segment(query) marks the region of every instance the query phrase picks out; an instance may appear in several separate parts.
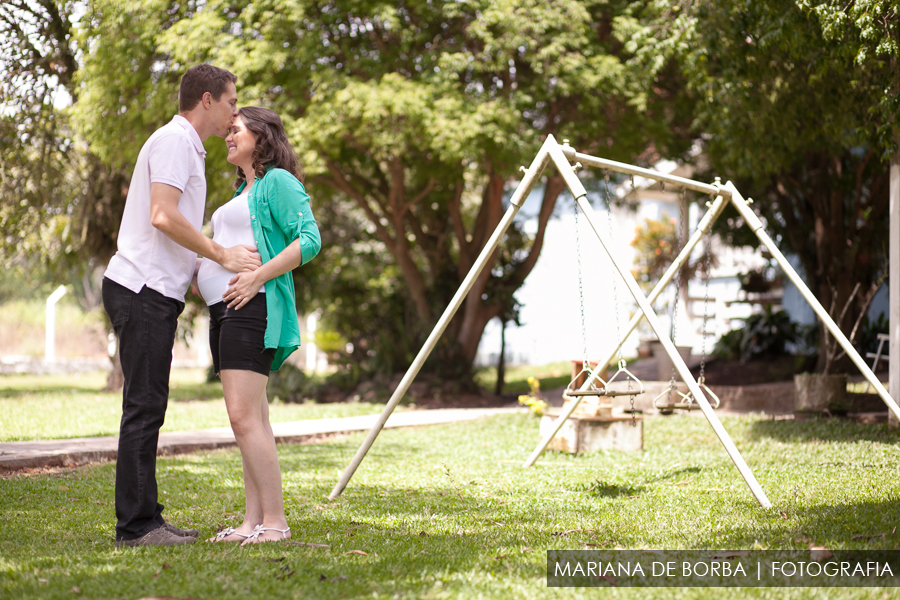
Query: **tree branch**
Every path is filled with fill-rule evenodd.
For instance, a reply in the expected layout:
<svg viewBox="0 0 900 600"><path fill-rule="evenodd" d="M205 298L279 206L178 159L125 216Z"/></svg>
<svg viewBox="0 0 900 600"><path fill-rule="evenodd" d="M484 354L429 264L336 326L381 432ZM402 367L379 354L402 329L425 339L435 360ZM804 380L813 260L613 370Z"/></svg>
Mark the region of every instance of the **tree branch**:
<svg viewBox="0 0 900 600"><path fill-rule="evenodd" d="M553 213L559 195L565 187L563 177L557 176L548 177L538 219L538 229L531 247L525 260L516 266L511 276L514 282L521 285L534 268L542 250L547 225Z"/></svg>
<svg viewBox="0 0 900 600"><path fill-rule="evenodd" d="M327 165L332 178L322 178L322 181L331 187L345 193L355 201L365 213L369 220L375 226L377 237L384 243L389 246L393 245L394 241L389 231L381 222L381 218L375 213L366 197L348 182L347 182L339 168L333 161L328 161Z"/></svg>

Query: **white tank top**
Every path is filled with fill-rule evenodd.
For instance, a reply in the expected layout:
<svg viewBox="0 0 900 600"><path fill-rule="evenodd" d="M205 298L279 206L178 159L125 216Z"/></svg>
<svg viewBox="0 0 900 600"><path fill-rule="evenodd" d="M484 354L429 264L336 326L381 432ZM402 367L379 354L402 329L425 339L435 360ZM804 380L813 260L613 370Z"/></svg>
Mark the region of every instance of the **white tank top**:
<svg viewBox="0 0 900 600"><path fill-rule="evenodd" d="M226 248L241 244L256 247L256 243L251 224L248 199L250 191L245 191L222 206L214 212L211 220L214 241ZM229 282L235 274L212 260L203 258L198 273L198 284L200 293L207 305L211 305L221 302L224 294L229 287ZM266 286L262 286L259 291L264 294Z"/></svg>

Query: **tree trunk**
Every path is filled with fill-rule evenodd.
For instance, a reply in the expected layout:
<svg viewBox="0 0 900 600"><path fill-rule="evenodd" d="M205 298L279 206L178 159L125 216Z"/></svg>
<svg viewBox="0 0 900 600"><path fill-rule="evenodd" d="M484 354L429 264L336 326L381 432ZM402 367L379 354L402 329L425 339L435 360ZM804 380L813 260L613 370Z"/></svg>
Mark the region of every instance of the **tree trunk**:
<svg viewBox="0 0 900 600"><path fill-rule="evenodd" d="M103 390L103 391L110 392L121 391L124 386L124 376L120 359L118 338L116 338L116 350L114 356L111 357L112 368L108 376L107 383Z"/></svg>
<svg viewBox="0 0 900 600"><path fill-rule="evenodd" d="M464 360L470 365L474 362L482 335L487 324L492 319L500 315L502 309L501 304L483 300L482 297L491 278L491 269L496 262L496 252L482 273L477 279L461 307L460 312L448 331L459 345ZM551 217L560 193L565 189L564 179L557 175L551 175L546 182L538 218L538 230L528 254L516 267L513 273L509 276L513 289L519 289L536 264L542 249L547 225ZM484 200L502 207L503 187L499 185L489 186L494 198ZM493 227L487 231L482 231L483 243L478 247L477 252L481 251L502 216L502 211L492 218ZM459 328L454 330L454 325Z"/></svg>
<svg viewBox="0 0 900 600"><path fill-rule="evenodd" d="M500 354L498 359L497 372L497 377L495 389L495 394L500 395L503 393L505 374L505 354L506 350L505 335L507 321L501 320L501 337Z"/></svg>
<svg viewBox="0 0 900 600"><path fill-rule="evenodd" d="M849 336L856 318L865 307L864 294L855 297L842 318L841 314L858 282L864 291L878 278L885 266L881 258L881 251L887 241L887 229L884 225L888 218L888 172L873 154L857 155L847 152L837 157L824 153L807 155L793 170L780 173L770 189L775 195L775 209L785 222L779 225L779 219L769 218L770 226L788 242L788 248L801 257L809 287L843 332ZM819 322L820 340L816 372L840 372L848 367L844 363L833 365L827 356L826 341L832 337Z"/></svg>

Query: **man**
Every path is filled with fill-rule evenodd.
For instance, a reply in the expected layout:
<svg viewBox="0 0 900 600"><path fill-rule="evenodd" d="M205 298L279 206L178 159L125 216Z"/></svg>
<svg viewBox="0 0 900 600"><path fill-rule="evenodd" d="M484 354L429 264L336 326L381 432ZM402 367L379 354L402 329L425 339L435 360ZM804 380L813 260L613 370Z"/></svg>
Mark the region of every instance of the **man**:
<svg viewBox="0 0 900 600"><path fill-rule="evenodd" d="M202 142L210 136L226 137L237 110L236 77L227 71L204 63L189 69L181 79L178 114L144 143L135 166L118 235L118 250L108 265L103 283L103 302L118 337L120 358L125 380L116 472L115 501L117 519L116 538L117 546L170 545L196 542L197 530L182 530L164 521L158 499L155 466L159 430L165 419L173 345L178 318L184 307L184 296L192 279L198 254L213 259L231 272L257 269L262 264L255 247L237 246L226 249L200 233L206 203L205 152Z"/></svg>

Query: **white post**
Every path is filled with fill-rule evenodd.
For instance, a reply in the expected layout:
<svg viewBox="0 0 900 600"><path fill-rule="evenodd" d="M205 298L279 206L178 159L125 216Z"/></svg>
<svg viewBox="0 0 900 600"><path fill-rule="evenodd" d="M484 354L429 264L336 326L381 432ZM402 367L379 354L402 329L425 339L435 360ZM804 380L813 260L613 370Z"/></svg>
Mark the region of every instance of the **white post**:
<svg viewBox="0 0 900 600"><path fill-rule="evenodd" d="M307 318L307 323L308 341L306 351L306 370L309 372L315 372L317 369L317 348L313 341L313 334L315 333L317 325L317 318L315 314L310 314Z"/></svg>
<svg viewBox="0 0 900 600"><path fill-rule="evenodd" d="M209 333L209 317L202 315L196 319L192 335L192 339L196 342L196 357L197 365L202 368L208 368L211 364L211 353L208 341ZM114 351L109 354L114 355Z"/></svg>
<svg viewBox="0 0 900 600"><path fill-rule="evenodd" d="M890 168L890 198L889 219L890 223L889 240L889 308L889 391L891 398L900 399L900 149L892 158ZM889 412L889 426L894 427L900 426L900 421L894 413Z"/></svg>
<svg viewBox="0 0 900 600"><path fill-rule="evenodd" d="M55 360L55 305L66 292L65 286L61 285L46 299L46 316L45 320L46 324L45 333L45 361L52 362Z"/></svg>

